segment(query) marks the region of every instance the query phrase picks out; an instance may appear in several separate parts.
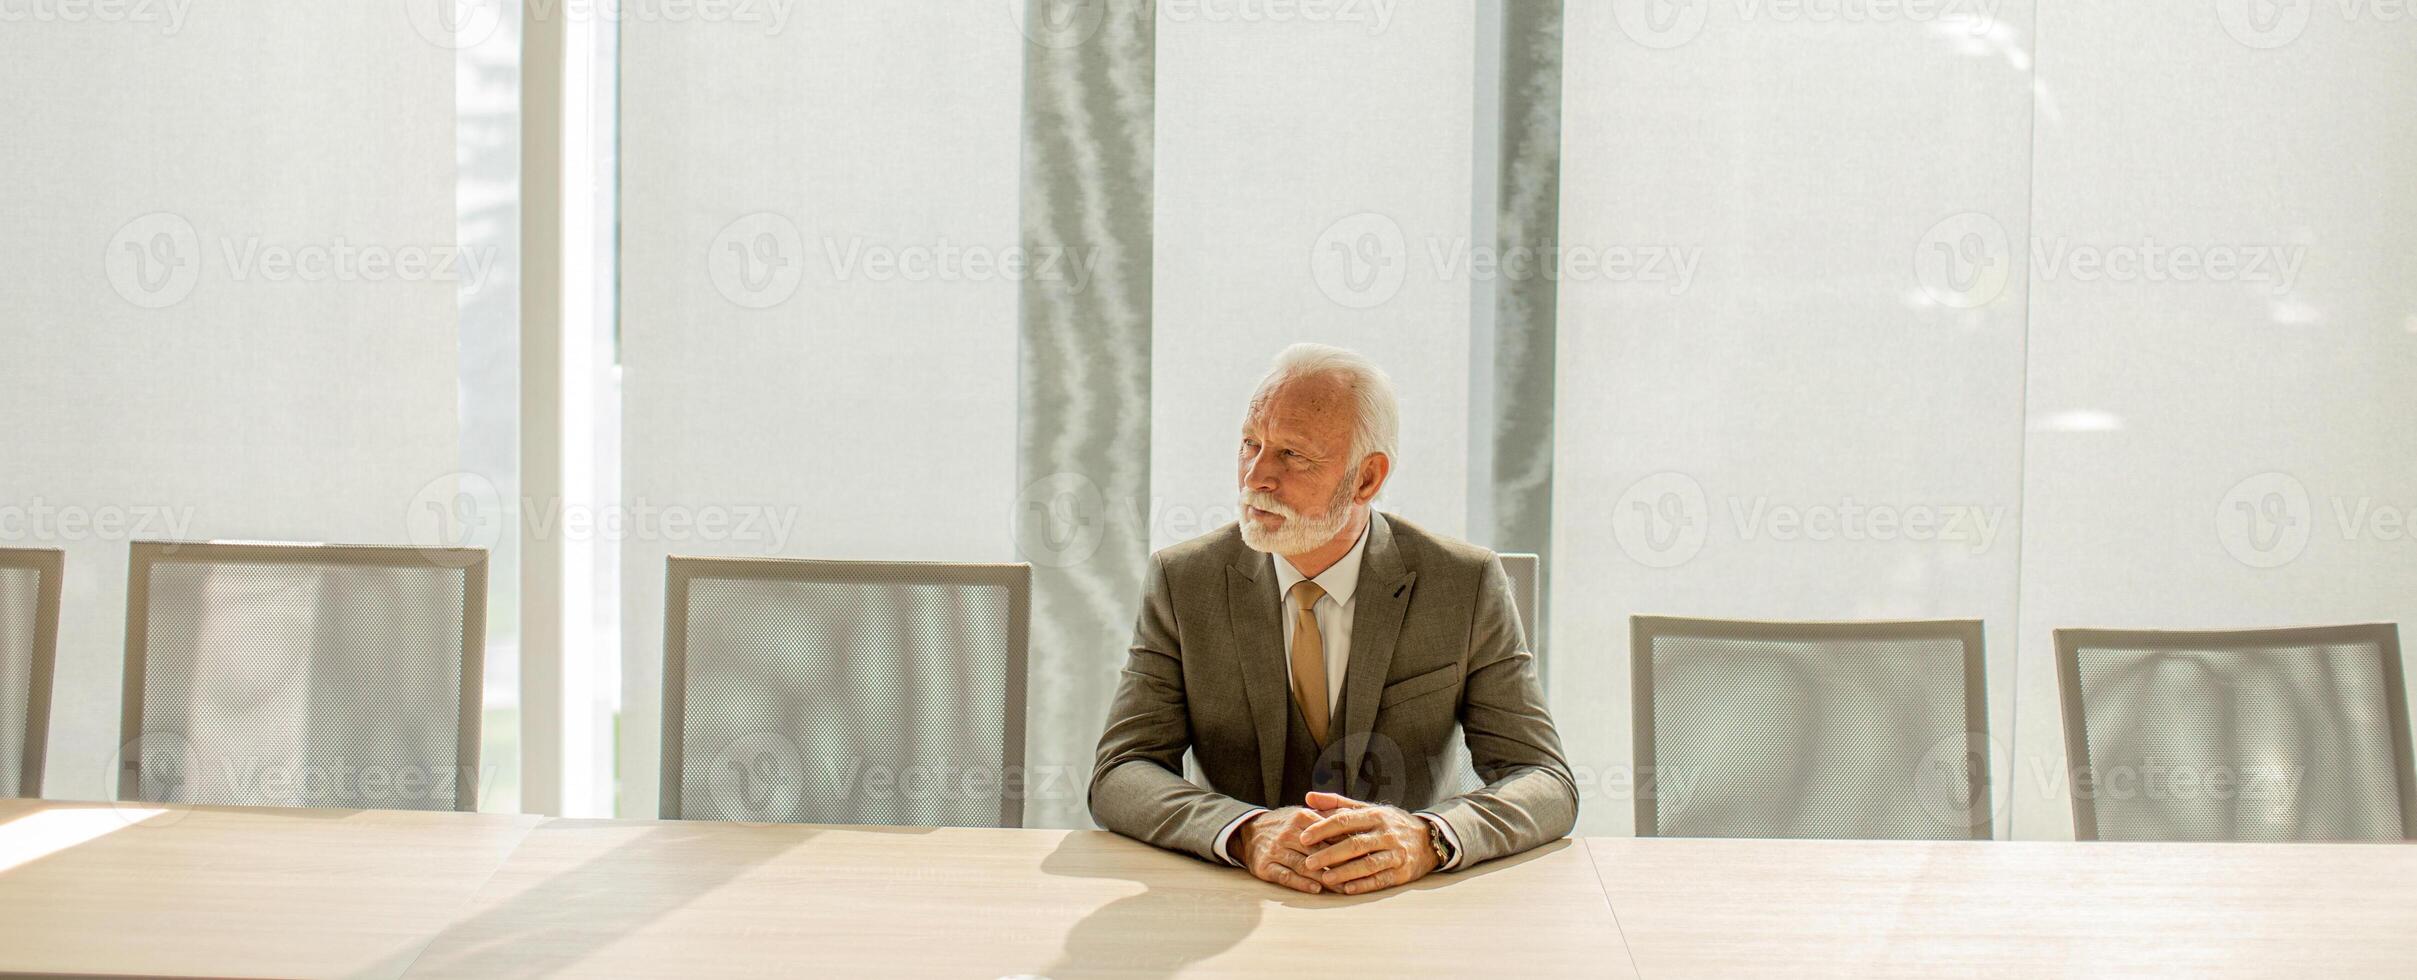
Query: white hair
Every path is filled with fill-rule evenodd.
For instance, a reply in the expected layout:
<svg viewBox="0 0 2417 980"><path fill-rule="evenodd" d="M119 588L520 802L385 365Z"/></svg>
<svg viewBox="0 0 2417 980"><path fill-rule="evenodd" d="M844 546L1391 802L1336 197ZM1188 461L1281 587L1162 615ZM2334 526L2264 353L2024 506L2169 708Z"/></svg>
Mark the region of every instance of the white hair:
<svg viewBox="0 0 2417 980"><path fill-rule="evenodd" d="M1397 462L1399 410L1395 389L1389 376L1373 362L1355 351L1317 343L1297 343L1279 352L1253 395L1254 403L1278 385L1297 378L1334 377L1344 382L1352 393L1355 410L1355 427L1350 454L1353 467L1372 453L1380 453Z"/></svg>

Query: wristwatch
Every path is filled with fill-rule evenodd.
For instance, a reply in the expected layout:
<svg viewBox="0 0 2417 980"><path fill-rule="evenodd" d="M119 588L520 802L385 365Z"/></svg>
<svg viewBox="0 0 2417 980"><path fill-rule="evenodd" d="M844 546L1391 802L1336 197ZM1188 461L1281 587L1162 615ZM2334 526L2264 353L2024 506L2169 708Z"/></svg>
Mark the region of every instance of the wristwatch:
<svg viewBox="0 0 2417 980"><path fill-rule="evenodd" d="M1454 855L1450 842L1443 831L1440 819L1422 816L1428 826L1430 843L1435 859L1435 867L1440 869L1450 865Z"/></svg>

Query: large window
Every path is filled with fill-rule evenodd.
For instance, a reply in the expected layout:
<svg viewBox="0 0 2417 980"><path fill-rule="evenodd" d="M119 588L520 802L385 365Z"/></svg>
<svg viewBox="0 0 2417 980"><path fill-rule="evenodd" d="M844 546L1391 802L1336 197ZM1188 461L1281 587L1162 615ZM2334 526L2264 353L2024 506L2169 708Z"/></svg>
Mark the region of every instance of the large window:
<svg viewBox="0 0 2417 980"><path fill-rule="evenodd" d="M1382 506L1433 530L1544 557L1543 659L1554 713L1586 787L1581 833L1631 831L1630 616L1981 620L1999 835L2054 839L2070 833L2051 635L2058 627L2211 627L2417 620L2417 403L2417 66L2407 25L2364 8L2018 0L1851 6L1647 3L1211 4L1086 3L440 4L238 4L8 24L0 54L17 94L2 106L0 280L0 543L67 547L70 567L49 771L53 796L105 796L115 749L127 542L227 538L490 547L486 806L653 816L666 558L675 555L1022 561L1034 564L1029 822L1084 826L1083 782L1133 621L1147 554L1233 519L1233 442L1246 395L1274 351L1302 339L1357 347L1391 370L1404 396L1402 452Z"/></svg>

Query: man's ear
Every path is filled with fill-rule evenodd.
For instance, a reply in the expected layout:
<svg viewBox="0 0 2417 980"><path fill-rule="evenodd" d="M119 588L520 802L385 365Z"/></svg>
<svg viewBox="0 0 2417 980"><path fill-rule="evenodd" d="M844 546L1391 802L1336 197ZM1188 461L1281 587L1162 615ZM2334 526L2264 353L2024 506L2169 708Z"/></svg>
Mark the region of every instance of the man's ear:
<svg viewBox="0 0 2417 980"><path fill-rule="evenodd" d="M1382 453L1371 453L1362 460L1358 475L1358 484L1354 492L1355 501L1362 504L1370 503L1380 491L1390 472L1390 457Z"/></svg>

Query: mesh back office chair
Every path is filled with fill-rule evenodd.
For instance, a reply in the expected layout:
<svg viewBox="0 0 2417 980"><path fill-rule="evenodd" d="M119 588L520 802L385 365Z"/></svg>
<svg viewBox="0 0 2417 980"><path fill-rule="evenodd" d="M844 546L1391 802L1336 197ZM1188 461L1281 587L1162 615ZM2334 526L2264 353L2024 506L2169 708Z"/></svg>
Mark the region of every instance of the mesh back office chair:
<svg viewBox="0 0 2417 980"><path fill-rule="evenodd" d="M668 563L660 814L663 818L911 826L1021 826L1030 566L674 557Z"/></svg>
<svg viewBox="0 0 2417 980"><path fill-rule="evenodd" d="M2065 629L2054 634L2078 840L2381 840L2417 838L2417 791L2413 791L2410 732L2395 626L2389 623L2356 626L2191 632Z"/></svg>
<svg viewBox="0 0 2417 980"><path fill-rule="evenodd" d="M1981 623L1977 621L1765 623L1636 616L1632 621L1638 836L1876 839L1987 839L1992 835Z"/></svg>
<svg viewBox="0 0 2417 980"><path fill-rule="evenodd" d="M1531 553L1508 553L1497 555L1509 578L1522 633L1535 660L1535 668L1541 681L1544 674L1541 649L1538 641L1540 582L1540 557ZM1442 764L1449 777L1437 782L1439 794L1445 797L1470 792L1483 786L1466 745L1465 735L1456 723Z"/></svg>
<svg viewBox="0 0 2417 980"><path fill-rule="evenodd" d="M119 799L171 803L457 810L476 809L487 558L481 550L263 544L144 543L133 544L129 576Z"/></svg>
<svg viewBox="0 0 2417 980"><path fill-rule="evenodd" d="M41 794L60 609L64 552L46 549L0 549L0 797L38 798Z"/></svg>

